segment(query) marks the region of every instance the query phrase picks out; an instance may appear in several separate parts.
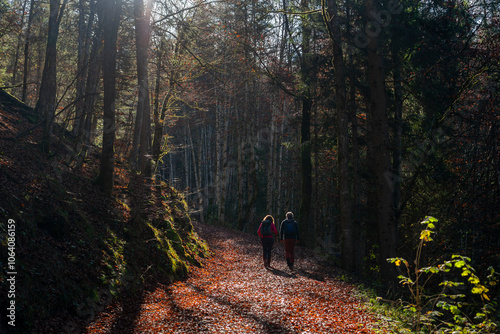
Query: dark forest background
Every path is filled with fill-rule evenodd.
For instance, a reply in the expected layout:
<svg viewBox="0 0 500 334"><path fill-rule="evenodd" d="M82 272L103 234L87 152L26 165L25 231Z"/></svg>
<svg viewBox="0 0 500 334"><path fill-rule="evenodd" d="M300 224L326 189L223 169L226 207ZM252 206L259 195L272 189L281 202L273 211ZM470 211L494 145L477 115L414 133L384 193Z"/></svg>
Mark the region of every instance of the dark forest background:
<svg viewBox="0 0 500 334"><path fill-rule="evenodd" d="M75 172L100 157L95 178L102 192L112 196L118 161L135 173L160 180L183 192L192 218L253 233L266 213L281 221L287 211L293 211L302 231L302 244L338 257L338 264L362 277L377 277L379 282L396 281L396 267L384 259L398 255L411 259L422 228L419 223L426 215L438 218L436 240L428 255L436 259L457 253L469 256L477 267L499 266L500 232L500 118L499 103L500 7L497 1L318 0L186 1L156 0L0 0L0 87L34 109L38 127L43 129L39 148L49 156L57 155Z"/></svg>

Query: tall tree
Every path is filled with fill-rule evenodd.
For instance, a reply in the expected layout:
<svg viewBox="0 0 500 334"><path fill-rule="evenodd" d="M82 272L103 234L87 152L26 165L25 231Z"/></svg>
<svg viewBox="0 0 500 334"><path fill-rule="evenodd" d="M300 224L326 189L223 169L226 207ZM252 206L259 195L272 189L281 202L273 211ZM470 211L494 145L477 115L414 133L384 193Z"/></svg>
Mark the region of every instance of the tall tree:
<svg viewBox="0 0 500 334"><path fill-rule="evenodd" d="M19 60L22 41L22 34L19 34L19 35L17 39L17 45L13 63L12 70L12 85L17 85L17 80L18 64ZM24 1L23 2L22 10L20 21L22 27L24 24L25 19L24 19L26 12L27 0L26 0Z"/></svg>
<svg viewBox="0 0 500 334"><path fill-rule="evenodd" d="M355 265L352 220L352 203L350 189L349 160L349 155L348 118L346 96L346 83L342 45L342 38L336 0L328 0L328 7L325 13L325 4L323 0L323 14L333 46L333 57L335 88L336 102L337 138L337 151L338 175L337 179L339 195L340 223L342 230L342 263L345 269L352 271Z"/></svg>
<svg viewBox="0 0 500 334"><path fill-rule="evenodd" d="M152 148L152 157L157 165L160 163L161 146L163 137L164 125L164 120L169 100L170 100L172 90L170 88L167 94L160 110L160 93L162 77L162 70L163 60L165 52L165 43L162 38L160 44L157 48L156 63L156 75L155 84L154 103L153 114L154 128Z"/></svg>
<svg viewBox="0 0 500 334"><path fill-rule="evenodd" d="M391 282L396 279L394 267L385 260L396 255L396 236L397 228L394 214L393 201L393 196L390 182L388 182L387 175L391 173L391 164L389 134L389 126L385 80L384 64L379 45L379 37L376 33L372 34L367 47L367 57L369 101L369 121L370 139L369 143L370 155L369 167L371 172L371 203L374 215L374 219L372 223L376 224L378 239L378 260L381 276L384 282ZM377 13L378 9L375 0L367 0L366 5L367 13Z"/></svg>
<svg viewBox="0 0 500 334"><path fill-rule="evenodd" d="M97 181L102 191L106 194L111 195L113 189L114 177L114 152L115 134L116 130L115 125L116 79L117 47L117 38L122 8L121 0L100 0L100 5L103 6L103 26L104 34L103 57L103 86L104 90L103 113L103 135L101 161L99 174Z"/></svg>
<svg viewBox="0 0 500 334"><path fill-rule="evenodd" d="M64 0L62 4L60 0L50 0L50 9L45 61L39 95L38 101L35 109L38 115L41 116L44 122L44 127L41 145L43 151L50 152L50 138L52 134L52 126L54 119L56 106L57 84L57 42L59 34L59 26L68 0Z"/></svg>
<svg viewBox="0 0 500 334"><path fill-rule="evenodd" d="M149 92L148 57L151 30L150 21L153 0L146 0L146 4L141 0L134 0L134 11L135 27L136 47L138 90L138 97L136 118L131 156L131 161L132 165L138 165L138 168L141 172L149 174L150 170L150 161L151 131L151 118ZM135 160L139 154L138 161Z"/></svg>
<svg viewBox="0 0 500 334"><path fill-rule="evenodd" d="M85 19L87 15L86 6L85 7L86 2L83 0L79 0L78 7L79 14L78 17L78 44L77 48L78 52L77 56L76 81L76 92L75 115L75 119L73 125L73 133L78 136L81 128L80 124L84 121L84 116L83 112L85 93L85 83L89 65L89 56L91 41L91 35L95 13L95 0L90 0L90 11L88 14L88 24L85 23Z"/></svg>
<svg viewBox="0 0 500 334"><path fill-rule="evenodd" d="M25 41L24 48L24 53L23 76L23 82L22 89L21 100L26 103L27 101L27 85L29 69L30 60L29 55L29 50L31 39L31 34L32 26L35 14L35 0L30 0L30 6L28 20L28 25L26 31Z"/></svg>
<svg viewBox="0 0 500 334"><path fill-rule="evenodd" d="M302 89L300 93L301 105L301 132L300 142L301 146L300 150L301 172L301 199L299 215L299 223L303 226L304 234L304 239L309 245L314 241L314 228L310 223L312 195L312 164L311 153L312 149L311 140L311 117L313 104L312 89L312 77L313 75L311 47L310 43L312 31L311 23L308 19L306 14L302 14L302 18L301 27L302 31L301 50L300 74ZM306 13L309 11L309 0L301 0L301 12Z"/></svg>
<svg viewBox="0 0 500 334"><path fill-rule="evenodd" d="M98 85L101 77L102 61L102 54L99 52L102 46L103 28L103 21L102 6L97 6L96 1L91 0L90 5L90 9L89 20L87 24L87 37L90 38L90 33L93 29L93 35L92 42L89 41L85 44L91 44L90 54L87 58L89 62L84 66L88 67L86 74L85 89L82 98L83 100L81 114L80 116L81 120L77 122L75 119L76 133L75 150L78 155L77 168L81 168L84 160L92 146L92 142L95 132L93 126L97 117L95 111L98 92ZM96 16L100 17L98 26L93 26L94 17L97 10L102 11ZM77 113L76 118L79 118Z"/></svg>

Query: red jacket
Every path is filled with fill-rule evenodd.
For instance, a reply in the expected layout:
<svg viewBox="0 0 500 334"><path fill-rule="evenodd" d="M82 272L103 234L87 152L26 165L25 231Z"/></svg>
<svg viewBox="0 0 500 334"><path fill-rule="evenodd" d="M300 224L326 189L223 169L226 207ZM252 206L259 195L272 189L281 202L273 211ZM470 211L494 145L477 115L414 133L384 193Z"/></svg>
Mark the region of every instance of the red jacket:
<svg viewBox="0 0 500 334"><path fill-rule="evenodd" d="M264 236L261 234L262 222L259 227L257 232L259 236L259 237L264 238L273 238L273 237L278 235L278 232L276 227L274 223L271 223L271 235Z"/></svg>

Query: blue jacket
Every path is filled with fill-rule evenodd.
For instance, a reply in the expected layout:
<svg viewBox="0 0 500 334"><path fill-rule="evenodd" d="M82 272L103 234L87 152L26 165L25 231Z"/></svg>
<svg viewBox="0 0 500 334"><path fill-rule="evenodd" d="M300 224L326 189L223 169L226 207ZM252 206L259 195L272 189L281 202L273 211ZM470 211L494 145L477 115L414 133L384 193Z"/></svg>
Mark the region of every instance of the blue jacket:
<svg viewBox="0 0 500 334"><path fill-rule="evenodd" d="M288 239L292 239L299 240L299 231L298 224L293 218L291 219L286 219L281 222L280 229L280 238L281 240ZM286 228L287 224L294 224L295 229L294 227L295 232L293 233L285 233Z"/></svg>

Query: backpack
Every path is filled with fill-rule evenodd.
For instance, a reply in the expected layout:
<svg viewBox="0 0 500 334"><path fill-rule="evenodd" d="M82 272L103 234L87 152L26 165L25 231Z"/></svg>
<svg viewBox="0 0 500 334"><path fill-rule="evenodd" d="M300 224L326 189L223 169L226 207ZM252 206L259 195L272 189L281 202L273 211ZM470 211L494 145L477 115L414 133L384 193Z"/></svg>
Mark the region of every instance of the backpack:
<svg viewBox="0 0 500 334"><path fill-rule="evenodd" d="M284 224L284 234L287 235L291 235L296 233L296 225L294 220L289 220L287 219Z"/></svg>
<svg viewBox="0 0 500 334"><path fill-rule="evenodd" d="M262 221L261 231L261 235L264 236L268 236L272 234L271 231L271 221L264 221L263 223Z"/></svg>

